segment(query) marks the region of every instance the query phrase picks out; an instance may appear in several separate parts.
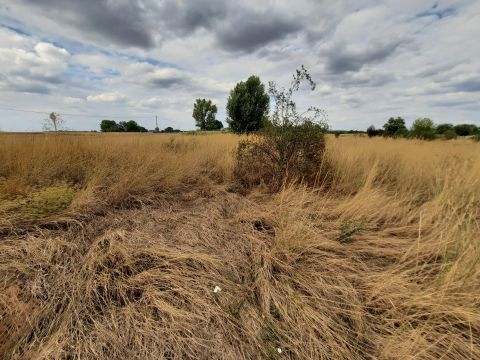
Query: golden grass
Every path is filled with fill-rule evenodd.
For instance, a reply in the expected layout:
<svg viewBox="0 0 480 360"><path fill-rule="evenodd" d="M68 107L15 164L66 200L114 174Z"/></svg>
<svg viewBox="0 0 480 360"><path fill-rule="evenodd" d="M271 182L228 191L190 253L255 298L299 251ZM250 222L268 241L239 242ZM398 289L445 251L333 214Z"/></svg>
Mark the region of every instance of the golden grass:
<svg viewBox="0 0 480 360"><path fill-rule="evenodd" d="M289 187L274 195L256 188L245 197L233 192L234 151L239 138L225 134L199 136L136 134L0 134L0 209L4 208L0 228L0 317L0 358L11 359L276 359L480 359L480 144L462 140L427 142L346 136L328 139L323 170L317 188Z"/></svg>

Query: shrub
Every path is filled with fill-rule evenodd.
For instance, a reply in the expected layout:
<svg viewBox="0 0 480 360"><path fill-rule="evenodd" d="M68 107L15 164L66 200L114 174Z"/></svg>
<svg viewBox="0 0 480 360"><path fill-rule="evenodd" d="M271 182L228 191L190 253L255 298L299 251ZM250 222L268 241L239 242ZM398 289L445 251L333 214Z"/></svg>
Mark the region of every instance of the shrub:
<svg viewBox="0 0 480 360"><path fill-rule="evenodd" d="M237 153L237 165L234 173L244 186L249 187L262 182L268 184L273 190L277 190L286 182L304 181L308 183L314 183L320 168L325 148L325 134L328 128L325 118L325 112L312 106L304 113L297 113L296 105L292 98L294 93L298 90L302 81L307 81L313 91L316 85L310 77L306 69L302 66L293 77L291 87L287 90L283 89L279 90L274 82L269 83L269 93L275 102L275 109L271 118L272 125L264 129L254 138L240 143Z"/></svg>
<svg viewBox="0 0 480 360"><path fill-rule="evenodd" d="M432 140L436 137L435 128L434 124L432 120L428 118L419 118L414 121L412 126L411 135L416 138L426 140Z"/></svg>
<svg viewBox="0 0 480 360"><path fill-rule="evenodd" d="M456 133L453 129L449 129L444 132L443 135L446 140L449 140L457 138L457 134Z"/></svg>

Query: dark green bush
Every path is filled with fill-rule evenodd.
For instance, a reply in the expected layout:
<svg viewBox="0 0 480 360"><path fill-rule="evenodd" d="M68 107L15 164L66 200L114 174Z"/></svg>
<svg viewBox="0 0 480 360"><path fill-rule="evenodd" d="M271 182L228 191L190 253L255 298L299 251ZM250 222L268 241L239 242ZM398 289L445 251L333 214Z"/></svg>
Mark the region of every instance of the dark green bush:
<svg viewBox="0 0 480 360"><path fill-rule="evenodd" d="M443 134L447 131L450 130L454 130L454 128L453 124L447 123L442 123L444 124L439 124L436 128L437 135L438 134Z"/></svg>
<svg viewBox="0 0 480 360"><path fill-rule="evenodd" d="M458 136L468 136L473 135L477 133L478 129L475 125L471 124L460 124L454 126L454 129Z"/></svg>

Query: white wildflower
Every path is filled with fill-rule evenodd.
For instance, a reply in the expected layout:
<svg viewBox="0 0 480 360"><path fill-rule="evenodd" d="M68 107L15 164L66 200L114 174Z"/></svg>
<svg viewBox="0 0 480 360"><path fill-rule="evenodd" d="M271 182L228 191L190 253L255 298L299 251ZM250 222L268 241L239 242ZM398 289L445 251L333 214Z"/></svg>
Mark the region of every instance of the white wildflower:
<svg viewBox="0 0 480 360"><path fill-rule="evenodd" d="M282 353L282 349L281 348L277 348L277 351L280 355Z"/></svg>
<svg viewBox="0 0 480 360"><path fill-rule="evenodd" d="M219 286L215 286L213 290L214 293L218 293L222 290Z"/></svg>

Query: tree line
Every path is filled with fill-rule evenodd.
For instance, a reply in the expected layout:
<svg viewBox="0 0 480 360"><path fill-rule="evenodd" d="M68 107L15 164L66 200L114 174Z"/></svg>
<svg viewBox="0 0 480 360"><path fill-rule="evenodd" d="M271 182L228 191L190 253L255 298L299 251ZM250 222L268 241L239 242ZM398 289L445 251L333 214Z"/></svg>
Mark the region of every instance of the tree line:
<svg viewBox="0 0 480 360"><path fill-rule="evenodd" d="M454 125L449 123L435 124L430 118L419 118L414 121L410 129L408 129L404 119L400 117L391 117L383 126L383 128L378 129L372 125L367 128L366 132L369 137L381 136L397 138L398 137L406 137L427 140L432 140L440 136L441 136L447 139L453 139L459 136L474 136L479 139L480 135L480 128L473 124L462 124Z"/></svg>

